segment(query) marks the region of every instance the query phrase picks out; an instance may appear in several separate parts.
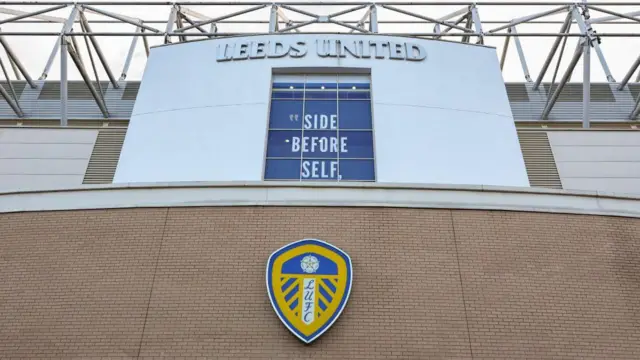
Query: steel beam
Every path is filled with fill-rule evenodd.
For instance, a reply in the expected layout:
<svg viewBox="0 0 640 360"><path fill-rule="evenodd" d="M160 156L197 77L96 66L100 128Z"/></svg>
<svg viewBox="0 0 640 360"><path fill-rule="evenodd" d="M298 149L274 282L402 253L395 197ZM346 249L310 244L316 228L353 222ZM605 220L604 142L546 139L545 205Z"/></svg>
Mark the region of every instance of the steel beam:
<svg viewBox="0 0 640 360"><path fill-rule="evenodd" d="M88 74L85 69L76 50L70 47L66 46L69 54L71 58L74 62L82 77L85 83L89 89L104 117L108 119L109 115L106 106L96 90L95 89ZM97 85L100 86L100 84Z"/></svg>
<svg viewBox="0 0 640 360"><path fill-rule="evenodd" d="M114 88L119 88L119 85L109 66L105 56L102 52L97 40L94 36L88 36L88 37L92 44L100 61L101 62L106 73L108 77ZM93 32L83 12L81 10L80 14L80 20L84 27L86 32L91 33Z"/></svg>
<svg viewBox="0 0 640 360"><path fill-rule="evenodd" d="M290 4L284 5L286 4L280 4L279 6L288 10L304 15L314 18L318 18L319 16L316 14L292 7Z"/></svg>
<svg viewBox="0 0 640 360"><path fill-rule="evenodd" d="M469 30L471 30L472 26L472 16L470 11L467 15L466 19L466 23L465 28ZM467 43L470 41L470 37L466 32L465 35L461 38L461 42L466 43Z"/></svg>
<svg viewBox="0 0 640 360"><path fill-rule="evenodd" d="M59 5L53 7L29 13L25 13L8 19L0 20L0 25L7 23L15 22L22 19L31 17L58 10L66 7L69 5Z"/></svg>
<svg viewBox="0 0 640 360"><path fill-rule="evenodd" d="M362 17L356 24L356 27L361 28L363 28L365 23L367 19L370 19L371 9L374 6L370 6L369 8ZM348 33L352 33L356 30L352 30ZM371 31L371 25L369 30Z"/></svg>
<svg viewBox="0 0 640 360"><path fill-rule="evenodd" d="M403 10L396 7L384 4L377 4L384 8L403 14L421 19L427 21L427 22L438 23L442 25L449 26L456 29L460 30L464 32L473 32L472 30L439 20L433 18Z"/></svg>
<svg viewBox="0 0 640 360"><path fill-rule="evenodd" d="M633 109L629 117L629 120L635 120L640 113L640 96L637 97L639 98L637 98Z"/></svg>
<svg viewBox="0 0 640 360"><path fill-rule="evenodd" d="M355 26L345 23L340 21L334 20L330 18L328 21L330 23L337 24L335 25L340 25L353 30L355 31L359 31L363 33L369 33L369 31L365 29L359 28Z"/></svg>
<svg viewBox="0 0 640 360"><path fill-rule="evenodd" d="M52 66L56 56L58 52L62 47L61 41L63 35L67 34L73 27L73 25L77 17L78 11L78 7L74 6L71 12L69 17L64 24L62 29L59 35L52 51L49 57L42 74L39 79L44 81L48 76L48 74Z"/></svg>
<svg viewBox="0 0 640 360"><path fill-rule="evenodd" d="M51 16L45 15L33 15L33 13L12 9L6 8L0 8L0 13L11 15L21 15L30 14L29 18L37 19L41 22L52 23L65 23L66 19L58 17ZM20 21L23 22L29 22L28 21Z"/></svg>
<svg viewBox="0 0 640 360"><path fill-rule="evenodd" d="M285 13L280 9L278 7L277 12L277 16L284 21L287 26L287 27L291 27L295 25L295 23L287 17ZM296 28L295 30L296 32L300 32L299 29ZM286 28L282 30L282 32L286 31Z"/></svg>
<svg viewBox="0 0 640 360"><path fill-rule="evenodd" d="M620 19L620 16L615 15L617 16L608 16L592 19L590 21L591 24L603 23L607 22L611 20L616 20ZM622 15L634 17L640 15L640 11L633 11L635 12L631 12L622 14ZM634 22L638 20L634 19Z"/></svg>
<svg viewBox="0 0 640 360"><path fill-rule="evenodd" d="M241 15L258 10L264 8L268 6L267 4L262 4L243 10L239 11L219 17L203 21L197 23L197 26L201 26L206 25L213 23L233 17ZM181 29L175 32L183 32L192 29L196 27L196 25L192 25Z"/></svg>
<svg viewBox="0 0 640 360"><path fill-rule="evenodd" d="M639 56L632 65L631 67L617 88L617 90L622 90L626 85L637 69L640 65L640 56Z"/></svg>
<svg viewBox="0 0 640 360"><path fill-rule="evenodd" d="M540 13L519 18L512 20L510 24L504 25L487 31L487 33L494 33L501 30L506 29L519 24L533 20L550 15L560 12L564 10L568 10L568 6L562 6L557 8L547 11Z"/></svg>
<svg viewBox="0 0 640 360"><path fill-rule="evenodd" d="M308 22L299 23L290 27L285 28L280 31L283 32L301 28L301 27L309 25L315 23L319 22L318 21L317 19L312 19L314 20L306 21Z"/></svg>
<svg viewBox="0 0 640 360"><path fill-rule="evenodd" d="M169 34L172 33L175 21L177 17L178 9L179 8L175 5L174 5L171 10L168 21L167 22L165 31L164 44L167 44L172 42Z"/></svg>
<svg viewBox="0 0 640 360"><path fill-rule="evenodd" d="M196 29L202 33L207 33L207 31L203 28L201 26L197 25L195 21L191 20L188 16L183 13L180 13L181 18L190 24L191 25L196 25ZM208 36L209 38L213 38L212 36Z"/></svg>
<svg viewBox="0 0 640 360"><path fill-rule="evenodd" d="M593 45L602 67L606 75L609 82L616 82L609 68L603 53L600 47L593 30L587 23L579 12L577 6L572 9L573 16L580 29L582 34L589 36L590 40ZM588 10L586 10L587 15L588 17Z"/></svg>
<svg viewBox="0 0 640 360"><path fill-rule="evenodd" d="M579 44L567 69L557 87L553 93L551 97L547 103L543 111L541 116L541 120L546 120L549 114L553 108L559 96L569 79L579 60L583 53L583 48L582 44Z"/></svg>
<svg viewBox="0 0 640 360"><path fill-rule="evenodd" d="M511 33L514 34L514 41L518 54L526 81L528 82L532 82L529 69L527 64L522 45L515 27L511 27L513 28L510 28Z"/></svg>
<svg viewBox="0 0 640 360"><path fill-rule="evenodd" d="M0 85L0 92L2 96L6 101L12 109L16 115L20 118L24 118L24 114L19 104L19 100L15 92L15 90L10 79L7 71L4 65L4 63L0 58L0 67L1 67L8 85L10 89L12 96L9 95L4 87Z"/></svg>
<svg viewBox="0 0 640 360"><path fill-rule="evenodd" d="M17 80L21 80L21 75L20 71L15 63L12 58L9 57L9 60L13 70L15 76Z"/></svg>
<svg viewBox="0 0 640 360"><path fill-rule="evenodd" d="M590 50L590 42L586 38L583 45L583 116L582 120L583 128L590 128L590 93L591 85Z"/></svg>
<svg viewBox="0 0 640 360"><path fill-rule="evenodd" d="M67 61L68 45L67 40L63 34L59 40L61 56L60 59L61 72L60 89L60 96L61 118L60 125L64 127L68 126L68 66Z"/></svg>
<svg viewBox="0 0 640 360"><path fill-rule="evenodd" d="M161 30L145 25L144 25L142 20L138 19L132 18L111 12L96 8L86 4L81 5L85 11L88 10L97 14L103 15L136 26L138 26L155 33L162 33Z"/></svg>
<svg viewBox="0 0 640 360"><path fill-rule="evenodd" d="M453 23L456 25L457 25L461 23L466 19L468 19L469 15L468 11ZM441 36L446 35L452 29L451 27L447 27L446 29L437 34L437 36L435 36L435 39L439 39Z"/></svg>
<svg viewBox="0 0 640 360"><path fill-rule="evenodd" d="M640 19L620 13L605 9L595 6L586 5L588 8L594 10L609 14L610 15L616 16L620 18L624 18L630 20L635 21L640 23Z"/></svg>
<svg viewBox="0 0 640 360"><path fill-rule="evenodd" d="M148 58L150 54L150 48L147 37L146 36L142 36L144 48L145 48L145 52L147 57ZM140 33L141 35L144 34L145 29L143 28L141 28L141 32Z"/></svg>
<svg viewBox="0 0 640 360"><path fill-rule="evenodd" d="M556 52L559 45L563 38L561 37L557 37L552 46L550 51L536 80L533 86L533 91L538 89L549 66ZM573 13L569 12L566 17L564 22L560 30L560 33L564 33L569 31L571 24L572 14Z"/></svg>
<svg viewBox="0 0 640 360"><path fill-rule="evenodd" d="M509 44L510 37L508 36L506 36L504 41L503 50L500 60L500 67L501 71L503 70L505 62ZM508 33L511 33L511 29L510 30L509 28Z"/></svg>
<svg viewBox="0 0 640 360"><path fill-rule="evenodd" d="M3 36L0 36L0 43L6 51L7 55L10 60L20 71L31 88L36 89L37 86L32 79L25 68L4 38Z"/></svg>
<svg viewBox="0 0 640 360"><path fill-rule="evenodd" d="M460 15L466 14L465 15L469 12L469 8L467 7L463 7L465 8L460 9L446 15L439 18L437 19L440 21L445 21Z"/></svg>
<svg viewBox="0 0 640 360"><path fill-rule="evenodd" d="M178 10L176 14L175 21L175 22L178 29L185 27L182 21L182 15L179 9ZM183 35L179 36L179 41L182 42L186 42L187 40L186 36L181 36Z"/></svg>
<svg viewBox="0 0 640 360"><path fill-rule="evenodd" d="M358 6L334 13L328 15L329 18L337 17L342 15L360 10L370 6L369 4L363 4Z"/></svg>
<svg viewBox="0 0 640 360"><path fill-rule="evenodd" d="M132 61L135 50L139 36L134 36L131 42L123 68L119 81L123 81L126 79L129 68ZM136 28L137 32L142 32L142 28Z"/></svg>

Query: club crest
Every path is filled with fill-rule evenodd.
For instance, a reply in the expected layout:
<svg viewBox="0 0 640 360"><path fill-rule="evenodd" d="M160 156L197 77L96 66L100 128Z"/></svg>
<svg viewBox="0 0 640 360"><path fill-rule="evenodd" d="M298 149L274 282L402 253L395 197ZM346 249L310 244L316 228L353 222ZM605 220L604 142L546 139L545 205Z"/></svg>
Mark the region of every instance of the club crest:
<svg viewBox="0 0 640 360"><path fill-rule="evenodd" d="M270 300L275 311L280 319L292 333L305 343L311 343L326 331L337 319L346 305L350 293L352 280L352 266L350 258L345 252L334 246L323 241L314 239L304 239L285 246L274 252L269 258L267 265L266 281Z"/></svg>

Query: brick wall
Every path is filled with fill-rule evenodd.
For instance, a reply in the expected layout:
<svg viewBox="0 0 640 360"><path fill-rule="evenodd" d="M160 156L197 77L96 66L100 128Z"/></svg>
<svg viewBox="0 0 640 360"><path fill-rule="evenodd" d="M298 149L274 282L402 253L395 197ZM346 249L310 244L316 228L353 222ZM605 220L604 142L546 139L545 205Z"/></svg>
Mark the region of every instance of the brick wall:
<svg viewBox="0 0 640 360"><path fill-rule="evenodd" d="M235 207L73 211L0 215L0 358L171 358L176 357L318 359L480 359L549 358L640 359L640 219L572 215L485 211L358 208ZM353 259L354 281L351 297L345 311L331 329L311 345L303 345L279 322L267 298L264 273L267 257L281 245L307 237L321 238L347 251Z"/></svg>

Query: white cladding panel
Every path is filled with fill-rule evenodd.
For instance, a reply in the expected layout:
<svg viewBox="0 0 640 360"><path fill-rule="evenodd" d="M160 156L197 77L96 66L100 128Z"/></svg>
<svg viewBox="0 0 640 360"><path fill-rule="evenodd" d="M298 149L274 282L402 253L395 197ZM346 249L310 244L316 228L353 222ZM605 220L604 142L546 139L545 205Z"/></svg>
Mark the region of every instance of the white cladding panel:
<svg viewBox="0 0 640 360"><path fill-rule="evenodd" d="M81 185L97 136L98 130L62 129L13 129L0 129L0 191L7 190L30 189L46 189L55 187L74 186Z"/></svg>
<svg viewBox="0 0 640 360"><path fill-rule="evenodd" d="M262 180L273 69L298 69L301 74L331 68L357 68L371 75L376 173L378 182L476 184L514 186L529 186L528 180L495 49L449 42L380 36L292 34L211 40L153 48L147 64L114 179L115 183L133 182ZM422 61L346 57L342 58L317 56L315 43L319 39L409 42L419 44L426 50L426 59ZM301 58L285 57L216 62L216 46L228 43L272 40L290 43L306 41L308 52Z"/></svg>
<svg viewBox="0 0 640 360"><path fill-rule="evenodd" d="M626 131L551 131L548 135L561 180L564 188L570 190L594 190L623 193L640 193L640 132Z"/></svg>

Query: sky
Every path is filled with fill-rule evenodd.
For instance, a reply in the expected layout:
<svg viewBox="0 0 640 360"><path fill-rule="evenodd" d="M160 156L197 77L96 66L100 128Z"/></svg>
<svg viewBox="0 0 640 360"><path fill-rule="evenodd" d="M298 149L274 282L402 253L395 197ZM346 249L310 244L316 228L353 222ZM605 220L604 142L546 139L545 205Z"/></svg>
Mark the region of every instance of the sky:
<svg viewBox="0 0 640 360"><path fill-rule="evenodd" d="M56 41L54 36L6 36L5 38L33 78L38 79L42 73ZM640 54L640 37L603 37L600 47L616 81L620 81ZM501 25L485 22L502 20L507 21L555 8L559 5L532 6L522 5L478 5L479 15L483 22L484 32ZM117 5L94 5L95 7L131 17L149 20L165 20L169 17L171 5L153 6L148 1L139 1L137 6ZM97 37L99 43L116 78L120 76L132 38L120 36ZM521 42L531 76L535 80L542 66L554 39L550 37L522 37ZM522 67L514 43L511 39L502 78L507 82L521 82L525 81ZM0 25L1 32L59 32L63 25L58 23L7 23ZM397 7L433 18L437 18L464 7L456 4L440 6L429 5ZM127 80L140 80L143 74L146 58L143 42L139 38ZM433 24L379 24L379 33L406 32L432 32ZM206 6L190 5L184 2L188 8L213 18L237 11L249 6ZM640 33L640 24L610 24L594 24L593 28L599 33ZM267 32L268 24L219 24L218 32ZM519 33L558 33L562 24L524 24L516 26ZM556 81L562 76L576 48L578 37L571 37L567 41ZM127 24L96 24L91 24L93 32L134 32L134 26ZM591 65L591 77L593 82L606 82L606 77L596 54L592 50ZM352 6L306 6L295 6L308 12L324 15L346 9ZM378 20L418 20L409 16L378 8ZM269 20L269 7L233 19L239 20ZM599 6L620 13L640 11L640 2L633 3L627 1L628 5L620 6ZM504 37L486 37L485 44L496 48L496 58L500 58L504 44ZM0 5L0 12L4 9L20 10L31 12L49 7L41 5ZM350 31L335 25L316 24L300 29L310 31ZM59 79L60 73L59 55L57 56L48 76L49 80ZM366 11L364 9L336 18L340 20L360 20ZM66 19L72 11L70 7L45 14ZM81 54L87 65L89 61L84 38L77 38ZM582 61L580 61L571 79L572 83L582 81ZM69 59L69 79L82 79L70 58ZM304 21L311 18L288 10L283 10L290 19ZM542 18L537 20L563 21L567 13L561 13ZM557 54L543 81L551 81L558 58ZM160 37L149 37L150 46L160 45L164 39ZM87 14L89 20L108 20L103 15ZM591 19L609 15L591 9ZM107 80L106 74L100 66L97 73L101 81ZM8 68L7 55L0 50L0 57ZM147 24L164 31L166 24ZM14 15L0 14L0 19L8 19ZM578 32L577 24L572 24L571 31ZM80 31L80 24L75 24L74 31ZM441 4L457 2L442 0ZM598 3L612 3L615 1L598 1ZM10 70L10 78L15 79L14 73ZM456 42L459 38L445 38ZM94 79L93 70L88 69ZM85 1L89 5L95 1Z"/></svg>

